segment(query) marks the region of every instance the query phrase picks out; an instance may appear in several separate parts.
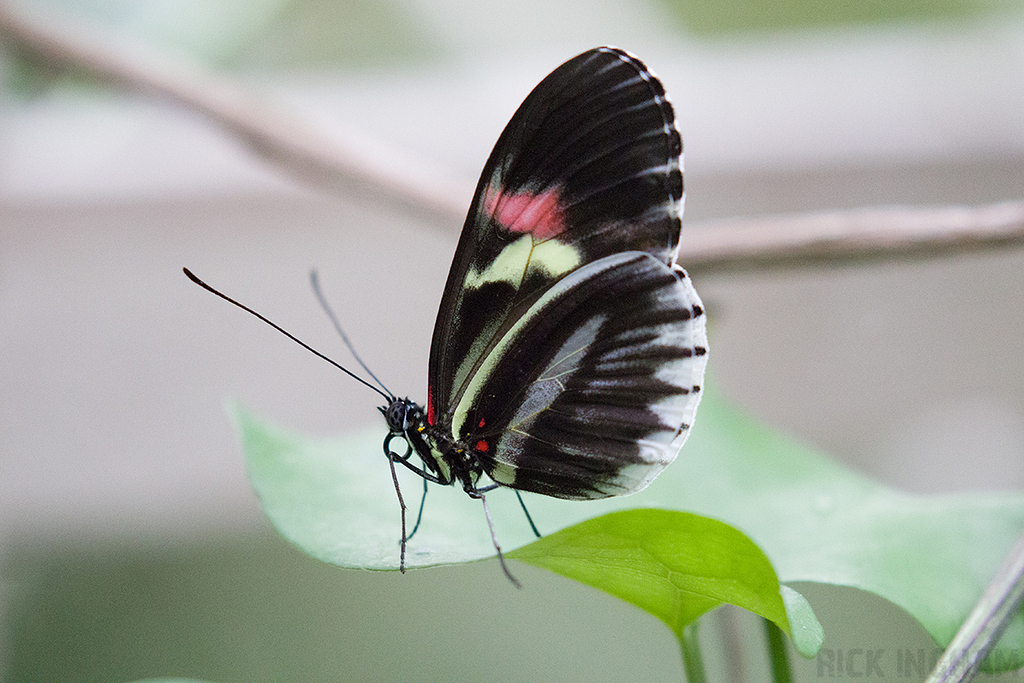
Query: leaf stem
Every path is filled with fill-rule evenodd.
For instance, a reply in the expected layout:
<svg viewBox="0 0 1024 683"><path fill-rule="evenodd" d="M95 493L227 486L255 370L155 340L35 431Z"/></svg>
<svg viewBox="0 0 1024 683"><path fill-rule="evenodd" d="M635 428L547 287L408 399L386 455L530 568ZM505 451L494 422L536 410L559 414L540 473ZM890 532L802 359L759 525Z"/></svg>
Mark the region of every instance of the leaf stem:
<svg viewBox="0 0 1024 683"><path fill-rule="evenodd" d="M777 683L792 683L793 678L788 658L784 634L778 626L769 620L762 618L765 630L772 673L772 682Z"/></svg>
<svg viewBox="0 0 1024 683"><path fill-rule="evenodd" d="M699 621L695 621L684 627L679 637L681 652L687 683L706 683L707 678L705 671L702 653L700 648L698 627Z"/></svg>

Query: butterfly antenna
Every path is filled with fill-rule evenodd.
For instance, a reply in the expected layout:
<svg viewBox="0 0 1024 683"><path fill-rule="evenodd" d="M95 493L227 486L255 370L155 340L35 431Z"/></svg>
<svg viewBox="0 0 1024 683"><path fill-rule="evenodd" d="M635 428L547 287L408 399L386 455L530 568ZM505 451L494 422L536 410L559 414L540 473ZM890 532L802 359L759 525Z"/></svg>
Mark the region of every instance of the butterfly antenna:
<svg viewBox="0 0 1024 683"><path fill-rule="evenodd" d="M390 400L394 400L394 396L367 366L356 351L353 345L341 326L335 314L326 299L320 287L318 275L317 271L314 269L310 271L310 281L315 294L321 306L331 321L333 325L354 358L363 369L380 387L388 396Z"/></svg>
<svg viewBox="0 0 1024 683"><path fill-rule="evenodd" d="M354 379L373 390L389 401L395 400L393 396L384 392L330 358L315 349L267 318L252 309L217 290L200 279L187 269L183 268L185 275L196 284L210 292L244 310L275 329L310 352L339 369Z"/></svg>

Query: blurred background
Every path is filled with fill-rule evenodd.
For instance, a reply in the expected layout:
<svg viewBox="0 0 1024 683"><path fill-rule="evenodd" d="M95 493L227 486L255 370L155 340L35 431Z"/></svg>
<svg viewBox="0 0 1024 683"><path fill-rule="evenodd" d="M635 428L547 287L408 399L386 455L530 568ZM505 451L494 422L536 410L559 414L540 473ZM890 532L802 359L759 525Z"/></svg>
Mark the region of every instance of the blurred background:
<svg viewBox="0 0 1024 683"><path fill-rule="evenodd" d="M515 567L527 590L513 591L493 562L400 575L338 570L305 557L273 534L250 487L225 405L230 399L291 430L326 435L382 426L375 396L279 335L187 282L182 265L344 362L345 352L308 288L308 270L317 266L326 292L364 358L394 392L423 400L431 329L461 223L310 187L260 160L226 133L192 112L43 67L0 44L0 588L3 596L0 671L9 681L120 680L177 675L216 680L672 680L682 676L675 640L662 625L614 599L531 568ZM612 43L636 53L662 78L673 100L686 147L686 220L884 205L969 205L1024 198L1024 4L1018 0L739 0L729 3L664 0L488 0L21 0L1 4L42 25L94 38L132 58L152 54L215 72L331 134L341 131L385 167L426 169L467 207L483 160L519 102L555 66L589 47ZM693 277L710 311L711 379L721 393L751 414L889 484L920 493L1024 488L1024 253L1009 250L924 261ZM885 601L854 591L804 586L834 648L934 648L923 629ZM763 681L757 630L744 663L712 657L711 667ZM749 627L738 614L716 615L725 633ZM816 662L794 661L800 680L817 680Z"/></svg>

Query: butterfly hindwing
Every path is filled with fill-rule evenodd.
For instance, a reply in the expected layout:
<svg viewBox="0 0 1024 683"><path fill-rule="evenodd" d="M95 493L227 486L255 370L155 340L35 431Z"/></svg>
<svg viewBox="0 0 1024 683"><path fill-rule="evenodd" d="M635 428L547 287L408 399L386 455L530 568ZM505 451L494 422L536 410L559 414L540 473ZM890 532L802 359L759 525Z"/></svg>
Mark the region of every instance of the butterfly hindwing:
<svg viewBox="0 0 1024 683"><path fill-rule="evenodd" d="M678 244L683 184L679 156L683 145L675 127L673 110L660 83L637 58L614 48L596 48L568 61L543 80L520 106L499 139L482 173L451 269L435 327L431 351L427 411L432 425L449 420L486 357L528 307L565 275L589 263L623 251L643 251L670 267Z"/></svg>
<svg viewBox="0 0 1024 683"><path fill-rule="evenodd" d="M607 497L640 490L674 459L696 411L706 358L706 337L701 303L684 272L670 268L645 252L622 252L575 270L543 294L491 350L455 411L453 429L496 483L561 498L582 499Z"/></svg>

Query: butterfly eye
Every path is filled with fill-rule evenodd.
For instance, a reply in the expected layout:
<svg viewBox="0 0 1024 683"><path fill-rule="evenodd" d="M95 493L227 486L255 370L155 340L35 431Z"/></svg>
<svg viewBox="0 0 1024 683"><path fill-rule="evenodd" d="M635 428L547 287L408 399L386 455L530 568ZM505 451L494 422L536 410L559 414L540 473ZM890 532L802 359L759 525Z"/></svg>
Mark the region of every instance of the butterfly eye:
<svg viewBox="0 0 1024 683"><path fill-rule="evenodd" d="M404 433L408 425L408 421L409 403L407 399L395 399L386 409L382 408L381 410L386 420L390 432L397 434Z"/></svg>

